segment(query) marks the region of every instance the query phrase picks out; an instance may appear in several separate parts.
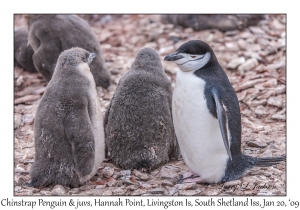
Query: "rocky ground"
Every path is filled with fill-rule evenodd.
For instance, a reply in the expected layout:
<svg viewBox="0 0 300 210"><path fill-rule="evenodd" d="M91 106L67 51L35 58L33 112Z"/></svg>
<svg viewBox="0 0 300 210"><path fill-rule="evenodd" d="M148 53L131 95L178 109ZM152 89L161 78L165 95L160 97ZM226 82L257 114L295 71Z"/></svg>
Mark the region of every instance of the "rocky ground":
<svg viewBox="0 0 300 210"><path fill-rule="evenodd" d="M121 77L130 67L138 50L146 46L155 48L160 54L166 72L174 85L177 66L163 61L165 55L175 50L186 41L194 39L200 39L207 42L213 49L220 63L224 68L238 96L242 117L242 150L245 154L258 157L268 157L286 155L286 17L282 15L269 15L257 25L240 31L232 31L223 33L217 30L194 31L190 28L181 28L170 24L165 25L160 22L159 15L80 15L89 22L99 39L108 69L111 73L114 84L107 90L98 87L98 92L104 113L115 90L116 85ZM286 162L271 167L250 169L241 179L223 184L197 184L193 183L179 184L175 182L179 175L189 170L182 160L173 160L149 173L136 170L131 171L118 168L109 160L105 161L95 177L82 187L72 189L58 185L53 187L39 189L27 187L26 183L30 181L29 171L34 159L34 135L33 124L37 106L47 84L39 73L29 73L20 68L14 67L14 165L14 195L93 195L166 195L170 196L183 195L286 195ZM26 24L23 15L15 15L15 28Z"/></svg>

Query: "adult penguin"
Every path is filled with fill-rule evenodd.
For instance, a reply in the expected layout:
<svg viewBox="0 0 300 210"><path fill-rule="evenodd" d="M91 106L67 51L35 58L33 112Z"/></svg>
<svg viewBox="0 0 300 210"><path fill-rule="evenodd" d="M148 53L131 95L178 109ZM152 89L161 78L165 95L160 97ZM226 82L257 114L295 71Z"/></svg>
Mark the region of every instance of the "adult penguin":
<svg viewBox="0 0 300 210"><path fill-rule="evenodd" d="M201 182L212 183L225 182L237 179L242 176L245 171L255 166L269 166L286 159L285 157L259 158L248 156L241 153L241 117L238 99L234 90L229 81L225 72L219 63L211 47L205 42L198 40L192 40L180 46L177 51L166 56L163 60L176 62L180 69L177 73L175 89L173 93L172 107L174 127L183 158L186 164L191 171L181 176L181 181L188 182Z"/></svg>

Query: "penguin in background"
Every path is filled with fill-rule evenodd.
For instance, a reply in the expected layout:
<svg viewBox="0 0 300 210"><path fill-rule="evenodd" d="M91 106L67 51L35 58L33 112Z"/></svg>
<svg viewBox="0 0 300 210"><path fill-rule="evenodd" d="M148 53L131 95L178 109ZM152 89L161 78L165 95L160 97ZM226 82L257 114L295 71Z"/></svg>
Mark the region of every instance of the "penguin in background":
<svg viewBox="0 0 300 210"><path fill-rule="evenodd" d="M37 187L60 184L65 186L76 187L83 184L90 179L96 174L97 170L104 158L104 133L102 116L100 104L97 94L95 83L91 72L89 66L93 59L96 55L81 48L71 48L62 52L58 59L54 73L40 102L37 109L34 125L35 151L35 160L31 168L31 181L30 186Z"/></svg>
<svg viewBox="0 0 300 210"><path fill-rule="evenodd" d="M104 123L107 154L118 167L125 169L140 169L150 171L169 161L171 157L179 158L179 149L174 130L172 118L172 90L171 83L165 73L158 53L153 48L143 48L138 53L129 71L121 78L105 115Z"/></svg>
<svg viewBox="0 0 300 210"><path fill-rule="evenodd" d="M31 46L29 45L28 40L28 35L26 27L22 27L14 30L14 60L15 66L18 66L22 68L26 71L34 73L37 72L33 63L33 59L32 57L34 52Z"/></svg>
<svg viewBox="0 0 300 210"><path fill-rule="evenodd" d="M264 167L273 165L280 161L285 160L285 156L260 158L253 157L242 154L241 149L241 117L238 99L234 90L229 81L225 72L219 63L211 47L205 42L198 40L192 40L180 46L177 51L166 56L163 60L175 62L178 66L180 70L177 72L175 88L173 94L172 105L173 119L175 131L183 158L190 171L180 176L180 182L218 183L239 179L245 171L255 166Z"/></svg>
<svg viewBox="0 0 300 210"><path fill-rule="evenodd" d="M36 68L48 82L51 79L58 57L62 51L75 47L79 47L95 53L97 55L91 64L90 68L97 86L101 86L105 88L109 87L111 83L110 75L105 66L105 63L101 53L100 44L95 34L92 30L88 23L81 18L75 15L27 15L28 29L28 36L29 42L34 51L33 57L33 61Z"/></svg>

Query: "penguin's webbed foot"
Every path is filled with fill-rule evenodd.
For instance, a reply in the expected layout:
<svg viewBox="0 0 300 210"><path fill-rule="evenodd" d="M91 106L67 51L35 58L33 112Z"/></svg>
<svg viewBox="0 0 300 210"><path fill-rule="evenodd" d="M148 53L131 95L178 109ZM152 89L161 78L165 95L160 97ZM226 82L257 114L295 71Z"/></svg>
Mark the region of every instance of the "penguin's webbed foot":
<svg viewBox="0 0 300 210"><path fill-rule="evenodd" d="M195 174L191 172L186 172L186 173L182 175L181 173L179 176L179 181L178 179L177 183L186 183L197 182L201 182L202 180L199 175Z"/></svg>

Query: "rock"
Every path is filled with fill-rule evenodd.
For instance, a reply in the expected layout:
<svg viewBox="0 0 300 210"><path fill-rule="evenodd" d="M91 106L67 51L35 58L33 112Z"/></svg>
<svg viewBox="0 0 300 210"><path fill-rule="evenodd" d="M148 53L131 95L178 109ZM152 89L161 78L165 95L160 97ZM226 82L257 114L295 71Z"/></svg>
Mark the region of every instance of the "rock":
<svg viewBox="0 0 300 210"><path fill-rule="evenodd" d="M162 180L162 184L161 182L162 186L168 186L172 187L175 185L173 183L167 180Z"/></svg>
<svg viewBox="0 0 300 210"><path fill-rule="evenodd" d="M200 189L195 189L197 190L187 190L179 191L178 195L183 196L192 196L199 195L201 191Z"/></svg>
<svg viewBox="0 0 300 210"><path fill-rule="evenodd" d="M18 129L20 127L21 123L21 121L22 115L19 114L15 114L14 117L14 129Z"/></svg>
<svg viewBox="0 0 300 210"><path fill-rule="evenodd" d="M131 174L131 170L123 170L119 172L121 176L130 176Z"/></svg>
<svg viewBox="0 0 300 210"><path fill-rule="evenodd" d="M263 148L267 146L267 144L263 142L259 141L250 141L246 143L248 144L248 146L252 147Z"/></svg>
<svg viewBox="0 0 300 210"><path fill-rule="evenodd" d="M119 187L113 190L113 195L124 195L127 191L128 190L124 187Z"/></svg>
<svg viewBox="0 0 300 210"><path fill-rule="evenodd" d="M252 33L257 34L265 34L265 31L264 31L260 28L256 26L250 26L249 28Z"/></svg>
<svg viewBox="0 0 300 210"><path fill-rule="evenodd" d="M136 180L134 181L131 179L127 178L123 180L122 183L126 185L139 185L139 184Z"/></svg>
<svg viewBox="0 0 300 210"><path fill-rule="evenodd" d="M174 179L178 178L178 174L174 168L173 166L169 165L165 166L163 166L160 172L161 179Z"/></svg>
<svg viewBox="0 0 300 210"><path fill-rule="evenodd" d="M150 190L149 189L148 193L155 194L163 194L165 190L164 188L155 188Z"/></svg>
<svg viewBox="0 0 300 210"><path fill-rule="evenodd" d="M240 57L233 59L227 64L227 68L232 69L236 69L237 67L245 62L245 58L243 57Z"/></svg>
<svg viewBox="0 0 300 210"><path fill-rule="evenodd" d="M186 183L182 184L176 184L175 187L179 190L183 190L194 189L196 187L196 183Z"/></svg>
<svg viewBox="0 0 300 210"><path fill-rule="evenodd" d="M145 181L149 179L148 175L141 172L135 169L132 171L133 175L134 175L140 179L141 180Z"/></svg>
<svg viewBox="0 0 300 210"><path fill-rule="evenodd" d="M28 95L24 96L14 100L14 104L19 104L24 103L31 102L35 101L40 98L40 95Z"/></svg>
<svg viewBox="0 0 300 210"><path fill-rule="evenodd" d="M112 176L114 172L114 168L106 167L102 170L102 175L104 178L108 178Z"/></svg>
<svg viewBox="0 0 300 210"><path fill-rule="evenodd" d="M267 102L268 105L275 106L279 108L283 108L283 101L282 103L281 98L275 97L270 97Z"/></svg>
<svg viewBox="0 0 300 210"><path fill-rule="evenodd" d="M25 114L24 116L23 114L22 121L25 125L26 124L30 125L33 124L35 116L34 114Z"/></svg>
<svg viewBox="0 0 300 210"><path fill-rule="evenodd" d="M113 194L111 190L109 189L107 190L102 193L102 196L111 196Z"/></svg>
<svg viewBox="0 0 300 210"><path fill-rule="evenodd" d="M117 180L112 177L110 177L109 180L105 185L109 187L111 187L116 186L117 182Z"/></svg>
<svg viewBox="0 0 300 210"><path fill-rule="evenodd" d="M264 79L260 79L262 78L258 79L247 81L235 87L235 91L238 92L252 87L257 84L262 83L266 80Z"/></svg>
<svg viewBox="0 0 300 210"><path fill-rule="evenodd" d="M249 59L238 67L238 71L242 74L245 72L255 69L259 64L256 58L251 58Z"/></svg>
<svg viewBox="0 0 300 210"><path fill-rule="evenodd" d="M110 72L112 75L116 75L120 73L120 71L119 70L114 68L115 69L110 70Z"/></svg>
<svg viewBox="0 0 300 210"><path fill-rule="evenodd" d="M258 105L260 106L256 107L255 112L254 110L255 114L256 114L260 116L263 116L269 114L268 110L263 106L262 105Z"/></svg>
<svg viewBox="0 0 300 210"><path fill-rule="evenodd" d="M16 81L16 86L18 87L22 85L24 81L24 80L23 76L22 76L18 77L18 79Z"/></svg>
<svg viewBox="0 0 300 210"><path fill-rule="evenodd" d="M147 190L143 189L139 189L135 190L131 195L134 196L145 194L147 193Z"/></svg>
<svg viewBox="0 0 300 210"><path fill-rule="evenodd" d="M81 191L80 190L79 188L74 188L69 191L71 194L77 194Z"/></svg>
<svg viewBox="0 0 300 210"><path fill-rule="evenodd" d="M133 191L137 189L139 187L136 185L129 185L127 188L128 190Z"/></svg>
<svg viewBox="0 0 300 210"><path fill-rule="evenodd" d="M272 114L271 119L278 120L286 120L286 115L284 114L277 114L279 113L273 115Z"/></svg>
<svg viewBox="0 0 300 210"><path fill-rule="evenodd" d="M66 193L66 192L65 188L61 185L57 185L55 186L54 187L52 191L51 190L51 195L58 196L65 195Z"/></svg>
<svg viewBox="0 0 300 210"><path fill-rule="evenodd" d="M254 106L264 105L268 102L267 101L266 99L261 99L263 100L257 100L251 101L251 105Z"/></svg>
<svg viewBox="0 0 300 210"><path fill-rule="evenodd" d="M284 85L278 85L276 89L275 90L277 94L278 95L282 94L286 92L286 86Z"/></svg>
<svg viewBox="0 0 300 210"><path fill-rule="evenodd" d="M239 39L238 41L238 45L242 50L246 48L247 46L247 42L243 39Z"/></svg>
<svg viewBox="0 0 300 210"><path fill-rule="evenodd" d="M46 190L43 190L39 192L41 193L39 194L49 196L53 194L51 192Z"/></svg>
<svg viewBox="0 0 300 210"><path fill-rule="evenodd" d="M233 180L235 181L231 181L224 183L224 187L235 186L240 186L242 182L240 181L242 180Z"/></svg>

